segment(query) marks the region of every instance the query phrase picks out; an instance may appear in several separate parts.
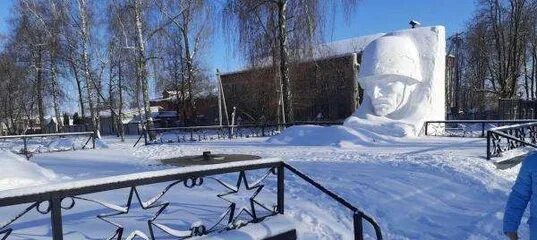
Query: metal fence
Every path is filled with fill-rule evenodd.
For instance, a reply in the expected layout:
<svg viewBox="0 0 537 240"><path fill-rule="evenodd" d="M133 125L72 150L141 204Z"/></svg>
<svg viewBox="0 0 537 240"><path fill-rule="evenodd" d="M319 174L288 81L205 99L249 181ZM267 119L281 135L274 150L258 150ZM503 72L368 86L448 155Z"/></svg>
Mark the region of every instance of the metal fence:
<svg viewBox="0 0 537 240"><path fill-rule="evenodd" d="M61 146L55 147L50 145L56 140L71 137L77 139L81 137L80 145L78 149L85 149L91 140L91 148L95 149L96 141L93 132L74 132L72 133L39 134L18 135L0 136L0 147L5 148L9 148L9 144L14 148L13 151L20 154L24 154L29 159L33 154L43 152L63 151L70 150L77 150L76 142L74 141L67 146ZM30 145L35 146L30 149ZM19 147L22 143L22 148Z"/></svg>
<svg viewBox="0 0 537 240"><path fill-rule="evenodd" d="M456 137L486 137L486 132L491 129L502 126L507 126L516 124L537 122L537 120L533 119L521 119L519 120L453 120L431 121L426 121L424 125L424 135L429 136Z"/></svg>
<svg viewBox="0 0 537 240"><path fill-rule="evenodd" d="M493 157L501 156L501 154L507 151L522 147L528 146L532 147L537 148L537 122L527 123L507 126L490 129L487 133L487 159L489 160Z"/></svg>
<svg viewBox="0 0 537 240"><path fill-rule="evenodd" d="M284 129L291 126L311 124L324 126L337 125L341 125L343 122L296 122L292 124L247 124L241 125L217 126L200 126L184 127L162 128L157 128L149 129L141 133L134 146L137 146L139 142L143 139L145 145L155 144L188 142L214 140L221 139L247 138L272 136L278 134Z"/></svg>
<svg viewBox="0 0 537 240"><path fill-rule="evenodd" d="M373 228L377 239L382 239L381 230L377 222L344 199L321 185L300 171L278 159L255 160L205 166L196 166L140 173L82 181L25 189L0 192L0 208L24 204L30 204L20 213L15 215L11 220L0 226L0 237L4 240L17 231L15 223L22 217L34 211L44 215L50 215L50 234L54 240L60 240L64 238L64 224L62 217L67 212L77 208L77 204L81 202L89 202L110 209L113 213L102 213L96 216L97 220L106 222L116 229L108 239L121 239L124 234L125 227L108 218L128 213L130 208L133 197L137 197L142 209L155 209L156 213L147 222L148 232L147 237L155 240L155 232L168 236L181 239L234 229L253 223L257 223L278 214L284 214L285 192L285 168L352 212L354 239L363 239L364 235L363 227L364 221L370 224ZM163 200L166 195L174 188L183 186L187 191L195 191L211 181L221 185L228 191L215 196L225 200L230 204L223 213L215 216L214 224L208 225L197 220L183 229L164 224L159 221L171 203ZM235 202L226 199L227 195L237 193L241 187L254 192L249 199L250 205L246 213L252 218L248 221L238 220ZM126 207L93 199L87 194L93 194L107 192L121 189L130 189ZM275 178L277 185L274 206L265 206L256 198L263 188L267 178ZM141 186L158 184L166 183L165 188L147 201L142 201L139 190ZM236 184L229 184L215 176L229 173L240 173ZM264 172L256 182L248 182L247 173L260 170ZM175 216L174 221L189 221ZM102 236L90 236L94 238L106 238ZM181 199L171 198L178 201ZM190 207L201 208L202 206Z"/></svg>
<svg viewBox="0 0 537 240"><path fill-rule="evenodd" d="M500 119L531 119L537 117L537 101L533 100L513 99L499 99L498 107L498 111Z"/></svg>

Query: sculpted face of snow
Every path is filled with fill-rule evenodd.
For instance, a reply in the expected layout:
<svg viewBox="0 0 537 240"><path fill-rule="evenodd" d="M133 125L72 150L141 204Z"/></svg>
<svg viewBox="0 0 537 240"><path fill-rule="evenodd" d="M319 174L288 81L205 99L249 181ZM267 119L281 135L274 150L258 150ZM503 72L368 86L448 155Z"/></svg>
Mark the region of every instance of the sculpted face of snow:
<svg viewBox="0 0 537 240"><path fill-rule="evenodd" d="M445 31L443 27L437 26L404 30L387 34L371 42L363 51L359 80L360 84L364 89L365 96L364 100L356 112L345 121L345 126L358 131L366 130L385 135L401 137L418 135L425 120L439 120L444 119L445 113L444 105L445 93L444 87L445 77Z"/></svg>
<svg viewBox="0 0 537 240"><path fill-rule="evenodd" d="M365 90L366 96L370 98L373 112L379 116L385 116L390 115L403 107L408 101L409 96L413 93L416 84L422 81L422 77L419 67L421 66L418 51L412 41L408 37L390 36L386 36L378 39L369 44L363 53L364 59L360 72L360 76L359 80L361 85Z"/></svg>
<svg viewBox="0 0 537 240"><path fill-rule="evenodd" d="M391 114L398 110L405 105L408 100L408 96L413 92L415 88L414 84L405 82L400 78L396 76L390 75L385 76L387 77L381 77L377 79L379 81L368 82L367 85L365 92L367 95L371 97L371 103L374 113L379 116L386 116ZM363 86L366 86L364 83Z"/></svg>

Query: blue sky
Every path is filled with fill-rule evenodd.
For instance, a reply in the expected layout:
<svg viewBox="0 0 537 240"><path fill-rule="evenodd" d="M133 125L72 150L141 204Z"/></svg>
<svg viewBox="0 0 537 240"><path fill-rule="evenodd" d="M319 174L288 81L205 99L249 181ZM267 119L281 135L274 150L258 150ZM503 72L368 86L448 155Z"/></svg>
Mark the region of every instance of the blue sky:
<svg viewBox="0 0 537 240"><path fill-rule="evenodd" d="M365 35L382 32L388 32L400 29L408 28L408 23L410 19L415 19L421 22L423 26L438 25L444 25L447 31L447 35L464 30L464 26L470 19L475 8L475 0L361 0L352 17L346 22L341 13L337 13L335 19L335 24L327 27L323 41L328 42ZM223 36L221 28L217 27L216 29L214 41L204 56L207 69L215 73L217 68L223 72L227 72L243 68L241 58L234 55L233 47L227 44ZM5 34L9 29L7 20L9 19L12 5L16 0L0 0L0 33ZM71 112L76 111L77 107L76 102L76 96L71 96L69 100L69 106L63 106L66 110ZM65 86L74 90L74 82L71 86ZM153 91L152 94L153 97L160 94Z"/></svg>
<svg viewBox="0 0 537 240"><path fill-rule="evenodd" d="M387 32L408 27L408 22L411 18L420 21L424 25L442 25L446 26L448 35L455 32L462 31L465 25L469 20L475 8L475 4L474 0L361 0L352 17L347 23L338 12L333 26L328 26L323 41L332 41L337 40L381 32ZM217 68L224 72L235 70L241 68L241 64L240 58L234 55L232 48L227 44L222 36L221 29L217 27L216 37L211 47L207 52L205 59L209 68L213 71ZM0 32L5 33L9 27L6 21L9 17L11 5L16 0L0 0L0 18L2 21L0 25Z"/></svg>
<svg viewBox="0 0 537 240"><path fill-rule="evenodd" d="M463 31L465 25L470 19L475 8L475 0L361 0L352 17L347 21L343 18L342 14L337 14L334 26L327 26L323 40L327 42L371 34L382 32L389 32L395 30L407 28L409 20L416 19L425 26L432 25L445 25L448 36L455 32ZM241 61L234 55L225 42L217 37L213 46L213 53L207 62L213 69L218 68L224 72L235 70L241 67Z"/></svg>

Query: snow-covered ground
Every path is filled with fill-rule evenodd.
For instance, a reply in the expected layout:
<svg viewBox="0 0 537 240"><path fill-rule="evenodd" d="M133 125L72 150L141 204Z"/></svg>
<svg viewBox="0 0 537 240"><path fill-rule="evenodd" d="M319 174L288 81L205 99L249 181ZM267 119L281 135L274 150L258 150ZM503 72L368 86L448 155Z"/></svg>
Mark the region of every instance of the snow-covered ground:
<svg viewBox="0 0 537 240"><path fill-rule="evenodd" d="M496 169L494 164L485 160L486 143L484 139L423 137L401 142L381 145L303 146L292 146L265 142L266 138L257 138L143 146L132 148L135 138L129 138L124 144L113 138L104 138L109 148L103 149L37 154L30 160L56 176L45 182L35 183L64 182L170 168L159 163L157 159L189 155L198 155L203 152L252 154L264 157L279 157L306 173L330 189L336 192L374 218L380 223L386 239L503 239L502 228L502 215L507 196L520 167L503 170ZM351 213L331 200L309 185L288 172L286 176L286 215L296 222L300 239L352 239ZM209 184L202 190L175 188L165 197L173 203L163 216L164 222L185 216L211 215L216 218L226 203L215 197L214 193L225 192L219 185ZM64 231L69 239L84 239L90 236L105 236L115 229L94 217L98 214L110 211L94 204L77 202L75 209L64 211ZM39 239L50 235L47 216L35 214L18 220L14 227L13 239ZM132 215L114 218L116 222L128 223L127 234L135 227L147 232L147 220L156 210L147 212L135 207ZM120 205L125 203L128 194L126 190L91 195L93 197ZM267 179L262 200L275 200L275 179ZM160 184L141 187L142 199L147 199L161 190L164 185ZM18 211L15 207L0 209L0 223ZM18 183L2 181L6 173L0 173L0 189L16 188ZM528 226L524 223L520 232L522 240L528 237ZM237 180L235 176L222 176L228 183ZM186 222L179 222L177 226L191 226ZM0 161L4 160L4 155L0 155Z"/></svg>

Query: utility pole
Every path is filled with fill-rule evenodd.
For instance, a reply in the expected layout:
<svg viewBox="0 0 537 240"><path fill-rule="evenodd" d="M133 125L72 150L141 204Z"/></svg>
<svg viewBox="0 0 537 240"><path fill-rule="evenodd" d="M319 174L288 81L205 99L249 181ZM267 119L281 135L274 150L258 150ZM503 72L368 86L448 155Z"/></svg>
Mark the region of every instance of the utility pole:
<svg viewBox="0 0 537 240"><path fill-rule="evenodd" d="M216 69L216 76L218 84L218 105L219 121L219 125L221 128L222 124L222 91L220 77L220 73L218 69Z"/></svg>
<svg viewBox="0 0 537 240"><path fill-rule="evenodd" d="M226 122L228 126L230 125L229 118L226 101L225 99L225 95L222 82L220 73L218 69L217 70L217 78L219 89L219 115L220 125L222 125L222 106L226 118Z"/></svg>

